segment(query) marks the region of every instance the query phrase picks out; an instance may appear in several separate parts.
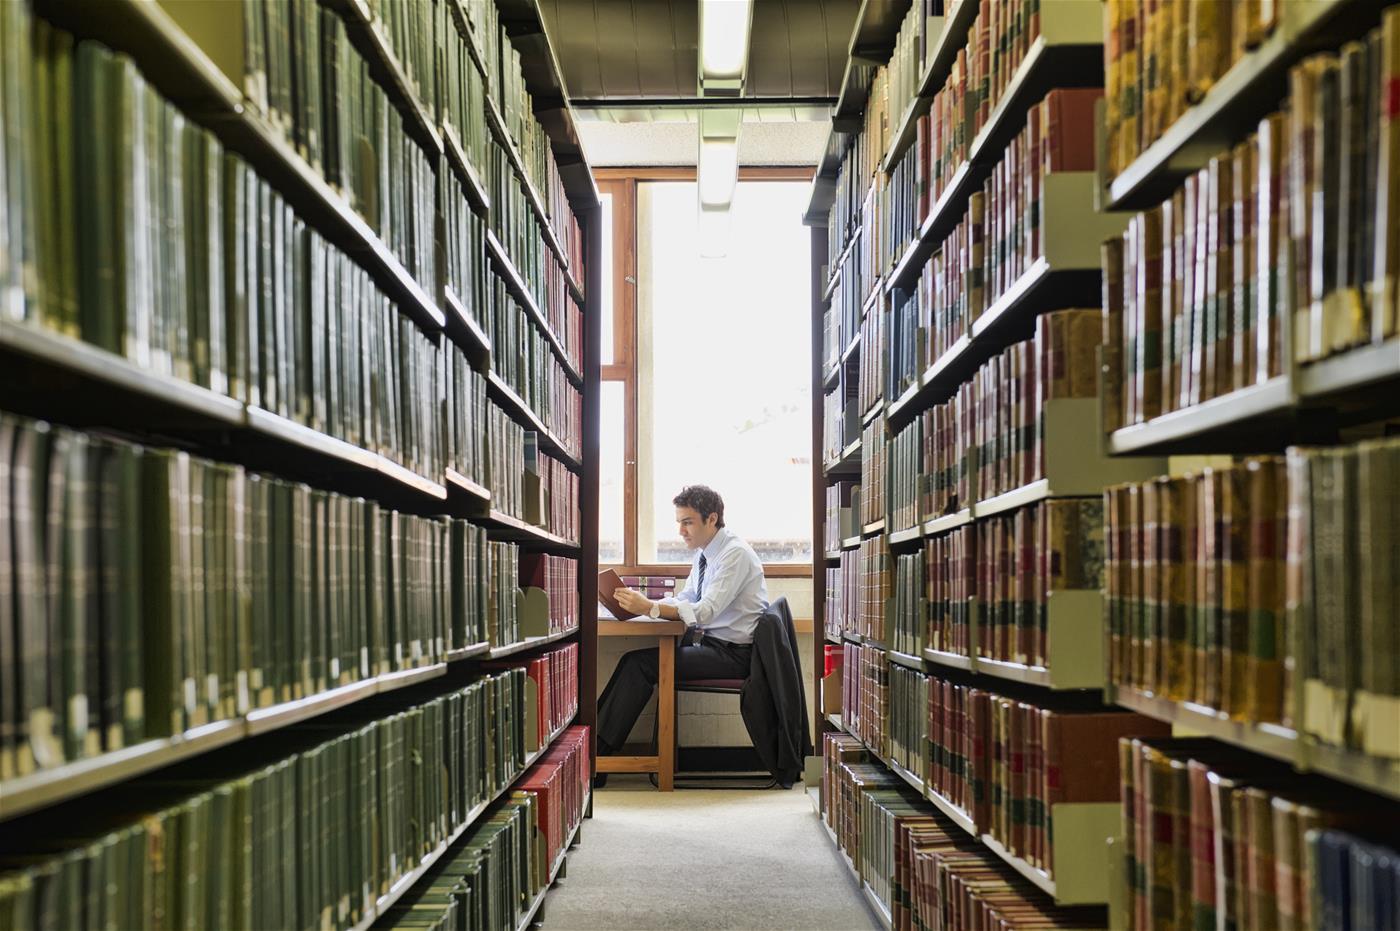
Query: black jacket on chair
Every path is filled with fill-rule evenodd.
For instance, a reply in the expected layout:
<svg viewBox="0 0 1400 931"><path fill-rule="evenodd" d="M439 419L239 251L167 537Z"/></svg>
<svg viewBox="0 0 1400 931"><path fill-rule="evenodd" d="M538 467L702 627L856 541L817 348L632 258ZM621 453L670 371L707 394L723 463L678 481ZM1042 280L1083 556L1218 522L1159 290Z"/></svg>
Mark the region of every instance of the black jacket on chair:
<svg viewBox="0 0 1400 931"><path fill-rule="evenodd" d="M784 788L788 788L801 776L806 758L812 751L805 693L794 625L786 598L780 597L767 608L755 627L750 672L740 695L741 713L747 730L761 761Z"/></svg>

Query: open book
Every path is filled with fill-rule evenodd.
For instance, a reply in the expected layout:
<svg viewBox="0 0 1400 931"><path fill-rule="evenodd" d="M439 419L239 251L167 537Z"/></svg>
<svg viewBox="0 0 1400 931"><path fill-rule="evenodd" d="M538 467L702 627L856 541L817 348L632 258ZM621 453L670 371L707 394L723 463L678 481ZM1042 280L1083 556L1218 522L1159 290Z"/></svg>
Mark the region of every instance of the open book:
<svg viewBox="0 0 1400 931"><path fill-rule="evenodd" d="M617 589L626 587L614 569L608 569L600 572L598 578L598 600L617 620L633 620L651 623L654 619L644 615L637 615L622 608L616 599L614 593Z"/></svg>

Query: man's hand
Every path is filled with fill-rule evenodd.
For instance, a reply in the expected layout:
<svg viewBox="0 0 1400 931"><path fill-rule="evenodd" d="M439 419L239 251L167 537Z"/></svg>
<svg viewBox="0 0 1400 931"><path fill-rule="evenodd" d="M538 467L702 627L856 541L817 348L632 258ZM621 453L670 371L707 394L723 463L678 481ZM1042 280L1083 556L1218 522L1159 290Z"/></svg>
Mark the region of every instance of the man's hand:
<svg viewBox="0 0 1400 931"><path fill-rule="evenodd" d="M619 605L625 610L635 615L648 615L652 608L653 602L634 590L623 588L617 588L613 594Z"/></svg>

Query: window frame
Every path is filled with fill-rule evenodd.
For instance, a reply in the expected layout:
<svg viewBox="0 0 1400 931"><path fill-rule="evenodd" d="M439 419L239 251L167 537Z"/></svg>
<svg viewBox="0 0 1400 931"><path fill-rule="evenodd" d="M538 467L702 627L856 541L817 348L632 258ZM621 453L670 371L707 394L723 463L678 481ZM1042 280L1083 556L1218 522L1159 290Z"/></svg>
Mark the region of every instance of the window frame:
<svg viewBox="0 0 1400 931"><path fill-rule="evenodd" d="M637 183L656 181L696 181L696 168L691 166L631 168L595 168L593 172L600 192L613 195L612 242L613 307L603 310L613 315L613 363L601 365L601 382L615 381L624 385L623 524L623 564L600 564L600 568L612 568L622 575L666 576L682 579L690 574L689 564L638 564L638 479L638 360L636 351L637 321ZM739 180L811 182L814 170L809 166L740 167ZM763 571L768 578L812 578L812 562L799 563L763 563ZM821 544L813 537L814 550Z"/></svg>

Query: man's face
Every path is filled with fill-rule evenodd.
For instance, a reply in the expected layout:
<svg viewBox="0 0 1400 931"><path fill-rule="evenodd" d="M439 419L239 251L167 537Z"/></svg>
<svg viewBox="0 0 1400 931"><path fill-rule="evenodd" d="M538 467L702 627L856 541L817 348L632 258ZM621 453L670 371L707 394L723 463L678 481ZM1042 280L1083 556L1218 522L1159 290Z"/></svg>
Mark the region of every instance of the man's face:
<svg viewBox="0 0 1400 931"><path fill-rule="evenodd" d="M712 540L717 531L718 514L711 514L706 520L695 510L688 507L676 507L676 520L681 538L689 549L702 549Z"/></svg>

